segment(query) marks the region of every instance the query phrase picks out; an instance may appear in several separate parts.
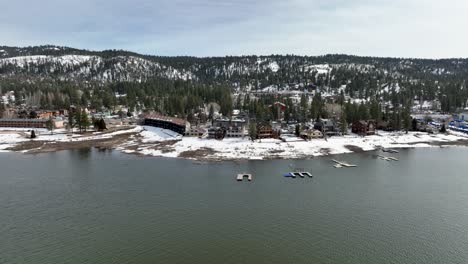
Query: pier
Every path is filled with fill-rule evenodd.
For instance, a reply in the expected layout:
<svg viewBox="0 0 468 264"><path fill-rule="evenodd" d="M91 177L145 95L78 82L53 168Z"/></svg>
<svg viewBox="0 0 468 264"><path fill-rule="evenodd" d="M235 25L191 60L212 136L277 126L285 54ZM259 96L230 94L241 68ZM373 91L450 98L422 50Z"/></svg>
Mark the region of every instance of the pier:
<svg viewBox="0 0 468 264"><path fill-rule="evenodd" d="M252 174L242 173L244 174L238 174L237 177L237 181L243 181L245 177L246 178L248 179L248 181L252 181Z"/></svg>
<svg viewBox="0 0 468 264"><path fill-rule="evenodd" d="M394 157L390 157L379 155L378 154L378 158L382 159L380 160L390 161L388 162L393 161L398 161L400 160Z"/></svg>
<svg viewBox="0 0 468 264"><path fill-rule="evenodd" d="M336 163L334 166L336 168L348 168L357 167L357 165L350 164L346 162L336 160L332 159L332 161Z"/></svg>

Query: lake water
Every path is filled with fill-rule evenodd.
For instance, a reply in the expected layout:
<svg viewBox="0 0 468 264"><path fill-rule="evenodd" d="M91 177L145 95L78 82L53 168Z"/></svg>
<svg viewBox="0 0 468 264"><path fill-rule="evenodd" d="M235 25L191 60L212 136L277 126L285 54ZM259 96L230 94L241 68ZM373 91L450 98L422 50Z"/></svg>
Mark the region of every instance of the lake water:
<svg viewBox="0 0 468 264"><path fill-rule="evenodd" d="M0 153L0 263L256 263L468 263L468 173L467 166L468 148L407 149L396 155L402 161L391 163L377 159L374 153L345 155L336 157L360 165L352 169L334 169L329 157L303 161L261 161L196 164L191 161L175 159L145 158L109 151L81 150L35 155ZM281 177L291 163L298 167L308 168L314 175L314 179L293 179ZM235 182L236 174L243 171L255 174L252 182Z"/></svg>

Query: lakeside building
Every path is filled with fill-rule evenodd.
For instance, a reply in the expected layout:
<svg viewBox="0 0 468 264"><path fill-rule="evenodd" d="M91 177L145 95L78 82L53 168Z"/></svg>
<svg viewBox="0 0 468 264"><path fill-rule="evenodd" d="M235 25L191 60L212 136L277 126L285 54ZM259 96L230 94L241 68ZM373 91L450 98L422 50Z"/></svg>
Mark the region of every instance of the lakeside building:
<svg viewBox="0 0 468 264"><path fill-rule="evenodd" d="M352 124L352 132L354 133L362 136L375 135L375 130L376 126L374 121L370 120L366 121L362 120L358 121L357 121Z"/></svg>
<svg viewBox="0 0 468 264"><path fill-rule="evenodd" d="M151 114L148 114L143 117L143 125L156 127L170 130L180 134L183 135L190 129L190 124L186 120L179 118L174 117L170 117L155 113Z"/></svg>
<svg viewBox="0 0 468 264"><path fill-rule="evenodd" d="M47 123L50 119L0 119L0 127L9 128L47 128ZM62 120L53 120L54 127L57 128L63 128L64 124Z"/></svg>
<svg viewBox="0 0 468 264"><path fill-rule="evenodd" d="M190 127L190 128L185 134L185 136L190 137L197 137L202 138L206 133L207 135L207 130L205 128L197 127Z"/></svg>
<svg viewBox="0 0 468 264"><path fill-rule="evenodd" d="M279 136L279 133L275 132L270 124L258 124L256 130L257 128L257 139L276 138Z"/></svg>
<svg viewBox="0 0 468 264"><path fill-rule="evenodd" d="M219 127L210 127L208 130L208 138L211 139L215 139L220 140L224 139L225 135L225 130L223 128Z"/></svg>
<svg viewBox="0 0 468 264"><path fill-rule="evenodd" d="M459 115L458 113L458 119L464 121L468 121L468 111L463 111L465 112L461 112Z"/></svg>
<svg viewBox="0 0 468 264"><path fill-rule="evenodd" d="M321 131L313 129L310 129L303 131L300 133L300 137L306 140L309 140L323 138L323 133Z"/></svg>
<svg viewBox="0 0 468 264"><path fill-rule="evenodd" d="M340 132L337 125L335 121L331 119L322 119L317 122L314 123L314 129L317 130L322 131L323 134L327 136L336 136L340 134Z"/></svg>
<svg viewBox="0 0 468 264"><path fill-rule="evenodd" d="M243 127L230 127L227 131L226 129L226 133L225 137L230 138L242 138L246 136L247 136L247 132L245 128L245 126L241 126Z"/></svg>

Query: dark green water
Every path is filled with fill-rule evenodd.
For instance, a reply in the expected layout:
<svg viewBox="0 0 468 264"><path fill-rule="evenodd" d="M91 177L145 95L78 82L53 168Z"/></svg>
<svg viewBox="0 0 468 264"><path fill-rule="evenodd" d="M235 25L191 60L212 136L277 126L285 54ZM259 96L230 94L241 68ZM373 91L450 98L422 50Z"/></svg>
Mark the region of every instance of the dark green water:
<svg viewBox="0 0 468 264"><path fill-rule="evenodd" d="M0 152L0 263L246 263L468 263L468 148L409 150L396 155L401 158L401 162L391 163L376 159L373 153L356 154L337 157L360 165L354 169L334 169L328 157L307 161L262 161L235 163L230 162L198 165L186 160L147 158L90 150L70 151L32 156ZM310 168L315 177L311 179L289 179L281 176L291 162L300 167ZM254 173L254 182L235 182L235 174L242 171Z"/></svg>

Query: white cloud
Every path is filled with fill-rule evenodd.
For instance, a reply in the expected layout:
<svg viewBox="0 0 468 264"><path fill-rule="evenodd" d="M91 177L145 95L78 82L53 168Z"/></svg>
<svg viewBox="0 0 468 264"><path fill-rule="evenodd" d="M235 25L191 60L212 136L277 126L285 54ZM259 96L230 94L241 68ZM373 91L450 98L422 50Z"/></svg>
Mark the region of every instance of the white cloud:
<svg viewBox="0 0 468 264"><path fill-rule="evenodd" d="M193 1L185 0L133 1L117 0L112 3L100 1L46 1L23 1L19 3L12 1L5 3L7 12L0 19L0 34L4 39L2 44L17 45L21 46L48 43L95 49L122 48L146 53L168 55L194 55L203 56L257 54L284 54L319 55L330 53L341 53L361 55L402 57L468 57L468 50L464 47L467 40L465 30L468 20L465 16L468 10L468 2L460 0L437 1L433 0L396 0L392 1L374 0L347 1L343 0L291 0L287 1L209 0ZM24 11L25 2L30 2L31 9Z"/></svg>

